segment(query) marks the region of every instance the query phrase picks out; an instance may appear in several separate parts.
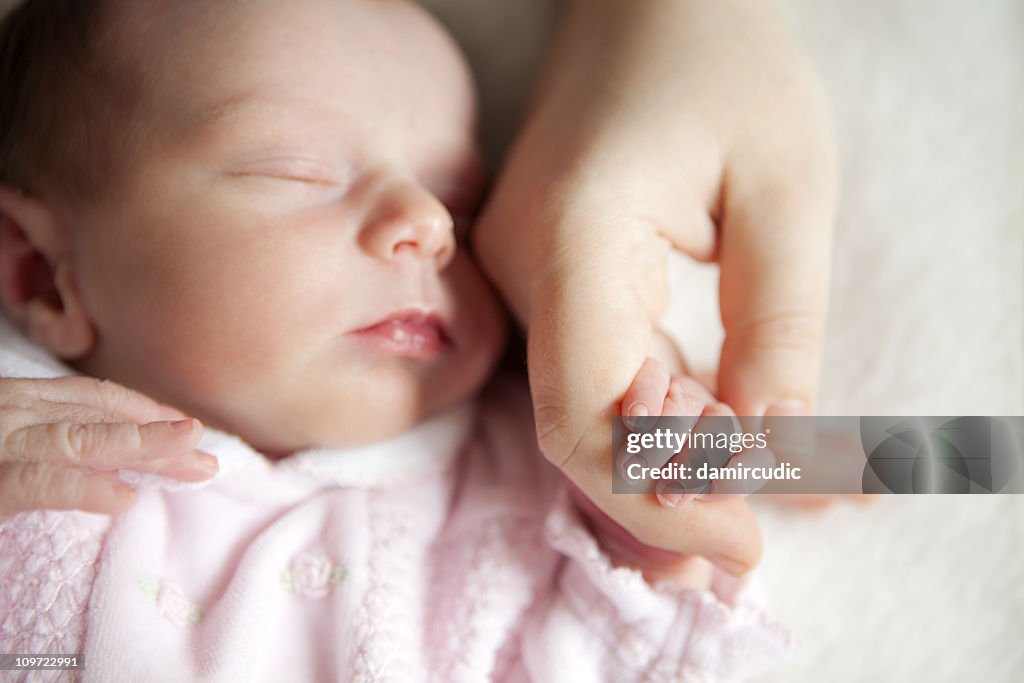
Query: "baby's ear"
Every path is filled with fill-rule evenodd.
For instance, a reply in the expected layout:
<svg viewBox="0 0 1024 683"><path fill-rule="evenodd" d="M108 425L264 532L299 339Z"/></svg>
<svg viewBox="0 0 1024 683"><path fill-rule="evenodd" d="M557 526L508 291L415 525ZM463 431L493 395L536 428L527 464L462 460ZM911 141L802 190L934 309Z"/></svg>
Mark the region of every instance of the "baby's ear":
<svg viewBox="0 0 1024 683"><path fill-rule="evenodd" d="M61 358L72 360L88 354L96 343L96 333L90 318L84 309L75 279L68 231L58 220L56 214L42 201L7 186L0 186L0 301L7 313L31 339Z"/></svg>

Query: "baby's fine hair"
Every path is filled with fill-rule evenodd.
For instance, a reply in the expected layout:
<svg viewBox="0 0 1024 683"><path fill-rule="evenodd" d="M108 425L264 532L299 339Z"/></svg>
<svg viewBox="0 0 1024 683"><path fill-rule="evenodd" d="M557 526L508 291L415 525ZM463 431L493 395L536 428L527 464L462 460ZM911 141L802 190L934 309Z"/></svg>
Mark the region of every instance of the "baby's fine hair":
<svg viewBox="0 0 1024 683"><path fill-rule="evenodd" d="M113 0L23 0L13 5L10 0L0 0L0 12L7 10L0 25L0 183L34 195L54 195L67 199L83 199L101 190L117 171L117 163L131 128L127 124L135 98L135 81L123 55L118 55L119 41L111 21Z"/></svg>

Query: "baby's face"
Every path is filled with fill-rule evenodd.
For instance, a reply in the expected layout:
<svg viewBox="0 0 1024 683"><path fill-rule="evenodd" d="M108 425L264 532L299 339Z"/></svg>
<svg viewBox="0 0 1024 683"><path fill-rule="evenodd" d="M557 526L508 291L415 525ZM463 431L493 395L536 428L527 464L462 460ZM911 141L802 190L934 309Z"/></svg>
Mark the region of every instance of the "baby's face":
<svg viewBox="0 0 1024 683"><path fill-rule="evenodd" d="M80 364L84 370L134 386L268 450L285 452L310 445L347 445L389 437L476 390L492 370L504 335L504 319L492 294L466 253L457 247L453 227L473 212L484 182L474 138L474 97L467 69L446 36L418 7L392 0L250 0L244 3L181 2L138 38L153 57L147 71L144 129L123 185L66 218L75 226L73 247L78 288L99 336L97 346Z"/></svg>

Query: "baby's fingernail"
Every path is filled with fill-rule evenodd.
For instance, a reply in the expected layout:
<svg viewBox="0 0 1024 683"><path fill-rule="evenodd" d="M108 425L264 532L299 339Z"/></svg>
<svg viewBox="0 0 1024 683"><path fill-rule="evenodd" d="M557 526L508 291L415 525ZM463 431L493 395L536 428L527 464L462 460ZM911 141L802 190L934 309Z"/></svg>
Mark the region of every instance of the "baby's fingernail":
<svg viewBox="0 0 1024 683"><path fill-rule="evenodd" d="M635 402L629 409L626 416L623 417L623 422L631 429L636 429L639 425L639 420L634 418L643 418L649 416L649 408L644 402Z"/></svg>
<svg viewBox="0 0 1024 683"><path fill-rule="evenodd" d="M686 494L670 493L656 493L657 497L662 506L670 508L676 508L681 502L685 495Z"/></svg>
<svg viewBox="0 0 1024 683"><path fill-rule="evenodd" d="M187 432L192 431L195 420L193 419L181 419L183 420L172 421L169 426L176 431Z"/></svg>
<svg viewBox="0 0 1024 683"><path fill-rule="evenodd" d="M663 483L656 488L656 496L663 507L673 508L684 506L697 496L692 493L688 493L683 485L676 481L668 481Z"/></svg>
<svg viewBox="0 0 1024 683"><path fill-rule="evenodd" d="M808 416L809 412L806 404L801 401L795 400L786 400L774 404L767 409L765 414L772 416Z"/></svg>
<svg viewBox="0 0 1024 683"><path fill-rule="evenodd" d="M634 477L630 477L629 470L632 465L639 465L640 468L644 469L648 467L648 464L646 460L641 454L625 457L624 457L619 460L619 470L621 477L630 481Z"/></svg>

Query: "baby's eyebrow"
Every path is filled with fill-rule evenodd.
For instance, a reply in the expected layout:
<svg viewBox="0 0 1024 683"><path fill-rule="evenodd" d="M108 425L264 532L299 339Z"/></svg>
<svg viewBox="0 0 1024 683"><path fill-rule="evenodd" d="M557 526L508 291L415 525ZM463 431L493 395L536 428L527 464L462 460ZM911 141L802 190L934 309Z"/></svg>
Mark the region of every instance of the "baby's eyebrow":
<svg viewBox="0 0 1024 683"><path fill-rule="evenodd" d="M196 118L204 122L226 118L230 118L231 114L252 105L258 99L255 91L248 91L239 93L220 101L202 108L196 113Z"/></svg>
<svg viewBox="0 0 1024 683"><path fill-rule="evenodd" d="M262 96L255 89L239 92L216 102L201 107L193 112L192 119L194 123L200 126L221 122L251 112L260 113L283 107L285 102L276 103Z"/></svg>
<svg viewBox="0 0 1024 683"><path fill-rule="evenodd" d="M293 113L297 111L301 112L304 122L308 122L329 117L336 123L344 114L328 104L313 98L284 96L270 97L254 88L238 92L218 101L198 107L190 117L195 125L202 126L210 125L245 116L260 118L283 112Z"/></svg>

